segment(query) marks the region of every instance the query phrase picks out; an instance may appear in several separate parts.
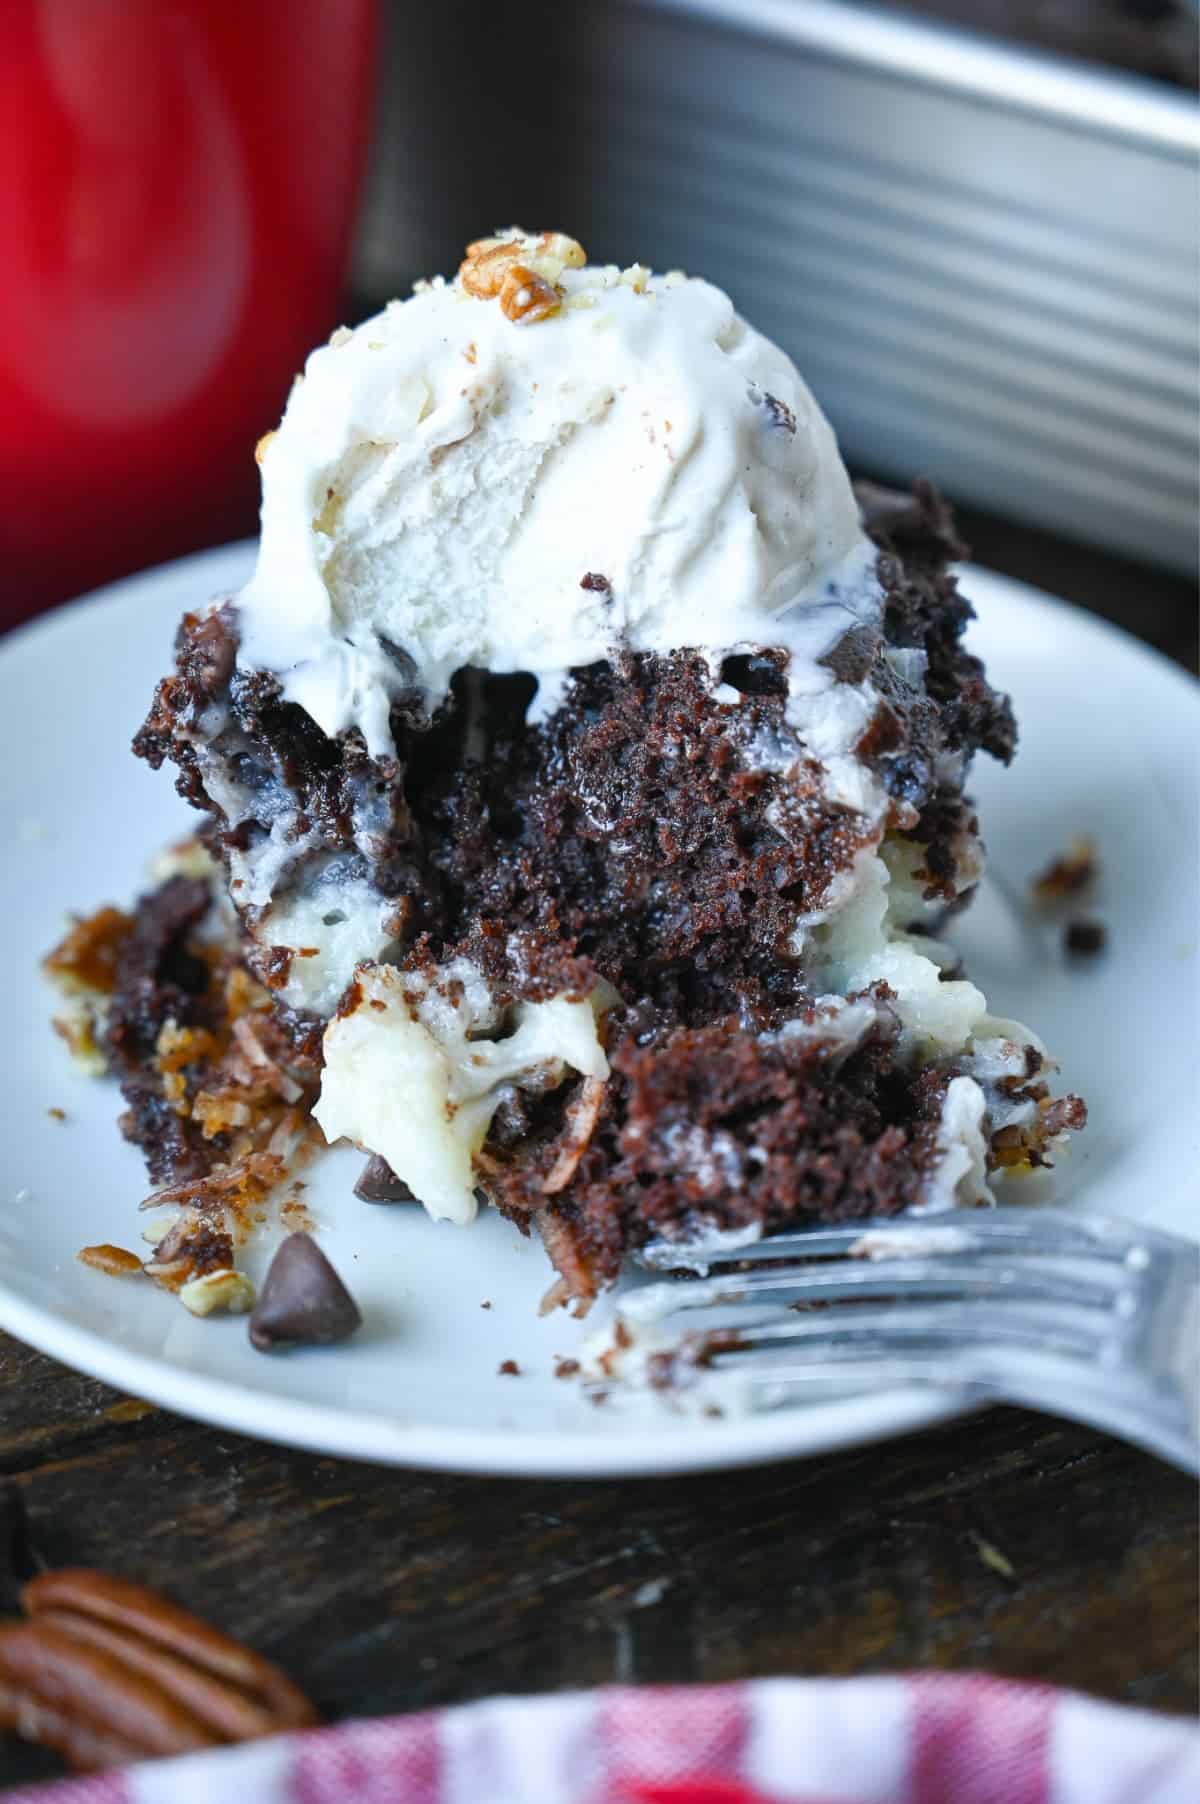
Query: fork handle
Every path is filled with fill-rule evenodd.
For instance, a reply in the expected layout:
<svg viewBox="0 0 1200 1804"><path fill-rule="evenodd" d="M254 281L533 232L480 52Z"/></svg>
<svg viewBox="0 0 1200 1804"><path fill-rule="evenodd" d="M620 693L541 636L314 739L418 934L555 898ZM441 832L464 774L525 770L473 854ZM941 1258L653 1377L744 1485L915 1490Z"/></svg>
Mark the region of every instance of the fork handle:
<svg viewBox="0 0 1200 1804"><path fill-rule="evenodd" d="M969 1387L994 1401L1009 1403L1081 1423L1136 1445L1192 1475L1200 1475L1200 1425L1181 1391L1134 1375L1112 1375L1108 1382L1081 1381L1078 1361L1064 1362L1032 1355L1011 1358L1006 1350L993 1369L983 1360L979 1378L969 1380Z"/></svg>
<svg viewBox="0 0 1200 1804"><path fill-rule="evenodd" d="M778 1401L780 1391L831 1381L844 1388L865 1389L908 1384L944 1389L972 1404L1009 1404L1081 1423L1136 1445L1192 1475L1200 1475L1200 1426L1193 1401L1181 1388L1128 1373L1109 1373L1101 1380L1082 1380L1079 1360L1018 1351L1006 1346L979 1346L968 1355L955 1354L953 1377L948 1376L945 1350L867 1358L804 1360L802 1369L789 1371L783 1363L754 1377L771 1401Z"/></svg>

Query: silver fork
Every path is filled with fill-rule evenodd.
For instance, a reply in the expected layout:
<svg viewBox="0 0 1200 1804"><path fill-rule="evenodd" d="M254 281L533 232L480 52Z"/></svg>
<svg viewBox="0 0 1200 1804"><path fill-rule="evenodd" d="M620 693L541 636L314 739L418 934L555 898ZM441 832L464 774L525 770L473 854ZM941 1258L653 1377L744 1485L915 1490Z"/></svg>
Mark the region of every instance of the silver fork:
<svg viewBox="0 0 1200 1804"><path fill-rule="evenodd" d="M618 1293L613 1355L601 1363L614 1379L673 1386L710 1371L738 1373L741 1393L752 1409L783 1407L834 1381L838 1389L923 1384L967 1394L971 1401L1005 1401L1072 1418L1126 1439L1192 1472L1200 1470L1200 1248L1175 1236L1117 1220L1036 1208L997 1211L959 1210L924 1219L895 1219L803 1231L740 1246L720 1242L651 1243L640 1256L641 1265L658 1274L685 1266L692 1273Z"/></svg>

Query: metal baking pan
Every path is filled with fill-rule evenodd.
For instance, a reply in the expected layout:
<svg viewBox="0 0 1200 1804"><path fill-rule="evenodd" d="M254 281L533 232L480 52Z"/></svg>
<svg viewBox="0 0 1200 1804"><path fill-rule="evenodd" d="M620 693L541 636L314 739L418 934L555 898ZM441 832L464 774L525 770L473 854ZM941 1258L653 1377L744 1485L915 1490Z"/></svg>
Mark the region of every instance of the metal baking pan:
<svg viewBox="0 0 1200 1804"><path fill-rule="evenodd" d="M471 236L481 215L466 204L571 230L599 260L645 260L704 273L728 288L745 314L789 348L836 425L851 466L898 477L930 473L955 497L1183 572L1197 568L1197 293L1199 113L1191 97L1163 86L868 7L809 0L592 0L584 7L516 9L534 22L525 40L512 37L477 106L454 109L457 154L447 136L429 144L438 171L418 205L441 204ZM421 165L411 109L384 107L395 137L388 213L394 229L398 186ZM377 289L402 261L377 180L370 274ZM411 43L393 43L393 63L416 85ZM469 130L481 107L490 133L475 155ZM443 0L462 25L464 0Z"/></svg>

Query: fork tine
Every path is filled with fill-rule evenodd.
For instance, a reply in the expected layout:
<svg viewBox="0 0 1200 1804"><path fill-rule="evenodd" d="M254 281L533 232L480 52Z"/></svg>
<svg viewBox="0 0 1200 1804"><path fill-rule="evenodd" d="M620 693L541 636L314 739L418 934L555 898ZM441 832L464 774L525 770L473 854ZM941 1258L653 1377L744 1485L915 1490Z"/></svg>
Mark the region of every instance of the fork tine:
<svg viewBox="0 0 1200 1804"><path fill-rule="evenodd" d="M700 1270L732 1264L773 1264L784 1260L844 1257L852 1252L867 1260L903 1255L965 1253L988 1255L1005 1252L1013 1256L1081 1255L1122 1262L1131 1252L1152 1251L1165 1239L1152 1230L1106 1218L1067 1215L1051 1209L1013 1211L976 1209L949 1210L925 1217L908 1216L802 1229L740 1244L720 1232L683 1241L653 1240L637 1254L638 1262L654 1270Z"/></svg>
<svg viewBox="0 0 1200 1804"><path fill-rule="evenodd" d="M923 1385L1042 1408L1101 1426L1194 1472L1200 1464L1200 1378L1194 1353L1200 1331L1200 1249L1177 1236L1106 1218L1034 1209L1017 1212L950 1211L927 1220L894 1220L797 1232L752 1245L731 1235L688 1244L652 1243L641 1260L652 1273L688 1268L713 1275L651 1282L619 1295L612 1339L600 1335L590 1366L596 1377L675 1396L675 1382L706 1413L724 1413L705 1380L736 1382L756 1406L771 1407L820 1387Z"/></svg>
<svg viewBox="0 0 1200 1804"><path fill-rule="evenodd" d="M950 1260L894 1260L878 1264L852 1260L810 1265L759 1266L702 1279L658 1284L632 1291L619 1302L622 1314L634 1318L758 1301L784 1305L805 1302L832 1302L902 1294L906 1297L990 1297L1001 1293L1010 1299L1110 1309L1115 1287L1099 1279L1082 1279L1013 1263L991 1265L986 1271Z"/></svg>
<svg viewBox="0 0 1200 1804"><path fill-rule="evenodd" d="M693 1357L715 1367L759 1352L804 1345L806 1363L813 1347L824 1349L828 1356L850 1360L865 1356L903 1355L919 1343L926 1351L941 1347L1007 1341L1091 1359L1103 1343L1106 1331L1104 1318L1075 1321L1002 1305L983 1311L971 1304L943 1303L930 1308L835 1310L818 1314L732 1323L709 1332L692 1330L680 1343Z"/></svg>

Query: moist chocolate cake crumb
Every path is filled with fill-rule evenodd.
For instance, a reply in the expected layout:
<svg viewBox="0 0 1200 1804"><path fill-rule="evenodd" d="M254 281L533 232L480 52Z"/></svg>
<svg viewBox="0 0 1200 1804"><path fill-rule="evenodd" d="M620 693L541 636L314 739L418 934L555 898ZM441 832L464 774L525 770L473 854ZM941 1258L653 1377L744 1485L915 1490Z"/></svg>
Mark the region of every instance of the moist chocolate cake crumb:
<svg viewBox="0 0 1200 1804"><path fill-rule="evenodd" d="M212 906L210 886L200 880L178 875L136 903L131 929L117 954L105 1042L110 1068L118 1075L128 1108L120 1123L124 1134L143 1149L152 1181L158 1183L203 1175L226 1149L219 1135L206 1141L202 1126L174 1107L156 1060L160 1036L170 1022L178 1030L195 1029L198 1054L209 1049L219 1010L211 991L212 967L190 944L191 937Z"/></svg>
<svg viewBox="0 0 1200 1804"><path fill-rule="evenodd" d="M158 1243L143 1269L162 1287L176 1292L195 1279L233 1268L234 1255L232 1234L222 1220L191 1209L186 1210ZM205 1201L203 1191L197 1191L198 1198Z"/></svg>
<svg viewBox="0 0 1200 1804"><path fill-rule="evenodd" d="M753 1338L748 1332L732 1328L712 1329L700 1335L691 1337L684 1344L686 1355L694 1367L702 1370L711 1367L721 1356L750 1349L754 1344Z"/></svg>
<svg viewBox="0 0 1200 1804"><path fill-rule="evenodd" d="M1107 944L1107 930L1102 922L1089 919L1077 919L1067 923L1064 932L1064 948L1068 955L1075 957L1092 958L1103 952Z"/></svg>
<svg viewBox="0 0 1200 1804"><path fill-rule="evenodd" d="M140 899L130 914L107 908L76 924L46 961L47 971L74 996L88 1000L104 1065L119 1080L127 1108L119 1123L126 1136L138 1143L157 1189L142 1206L178 1212L145 1261L121 1253L122 1269L145 1271L161 1285L178 1293L195 1279L228 1271L233 1282L234 1249L265 1217L267 1200L311 1150L318 1130L307 1116L316 1092L316 1070L296 1057L292 1040L273 1020L268 999L241 966L238 948L217 908L211 883L202 878L178 874ZM111 1250L80 1255L113 1270Z"/></svg>
<svg viewBox="0 0 1200 1804"><path fill-rule="evenodd" d="M942 1097L951 1073L926 1069L914 1074L897 1059L884 995L878 1030L838 1066L828 1041L748 1032L734 1020L699 1028L666 1028L646 1035L624 1017L612 1024L609 1057L613 1069L602 1112L566 1194L547 1205L538 1193L540 1164L523 1160L489 1169L489 1190L502 1211L518 1221L542 1204L535 1221L571 1296L587 1299L614 1278L627 1251L655 1237L687 1238L698 1231L762 1224L765 1232L807 1221L891 1214L916 1201L935 1152Z"/></svg>
<svg viewBox="0 0 1200 1804"><path fill-rule="evenodd" d="M229 603L211 615L184 620L175 674L164 681L133 749L156 767L170 756L184 797L213 814L208 837L226 860L292 811L298 849L278 888L301 887L314 861L337 858L347 880L364 880L383 897L404 898L412 960L472 957L501 996L536 999L604 977L623 993L689 1024L741 1012L770 1023L796 999L778 954L798 915L813 909L866 842L861 816L823 797L817 768L805 782L802 744L787 723L780 654L728 659L722 676L743 695L739 706L714 706L708 667L698 654L629 654L572 672L561 707L536 730L523 725L532 678L459 672L449 700L426 723L405 703L392 708L395 758L371 760L356 729L329 740L269 673L236 670L237 614ZM870 675L888 702L865 749L910 827L928 844L931 881L947 887L965 807L934 777L939 753L986 749L1007 760L1016 738L1008 701L991 690L959 637L972 614L945 565L959 551L945 507L927 484L908 497L869 491L868 528L881 549L880 572L886 595L884 635L849 630L828 660L843 681ZM249 812L231 825L206 784L193 728L209 709L224 709L229 728L208 745ZM929 658L925 696L902 692L885 653L894 647L922 649ZM264 983L286 982L287 951L251 940L246 955ZM796 751L799 781L760 768L757 749L765 741Z"/></svg>
<svg viewBox="0 0 1200 1804"><path fill-rule="evenodd" d="M232 601L181 625L175 672L162 682L133 749L154 766L173 760L180 794L210 815L202 837L225 865L234 902L259 846L272 845L270 901L291 899L328 872L393 906L402 967L427 982L458 957L477 968L498 1006L588 996L603 979L622 999L603 1019L610 1078L523 1081L504 1090L475 1168L484 1192L525 1234L536 1228L560 1277L546 1300L585 1307L630 1250L650 1237L892 1213L920 1200L939 1154L938 1131L954 1061L914 1068L900 1052L886 985L859 998L875 1024L848 1047L814 1015L803 960L790 951L798 917L819 917L826 898L878 836L867 816L833 797L789 716L785 653L770 649L726 656L717 681L699 652L629 653L567 672L561 703L534 725L526 722L534 678L462 669L429 719L407 686L390 710L394 755L372 759L357 728L328 738L269 671L238 668L239 612ZM963 904L976 878L974 812L957 775L980 749L1007 763L1017 740L1011 708L961 642L972 613L948 565L965 554L946 506L927 482L904 495L862 485L858 492L884 598L879 628L850 624L824 660L838 683L870 683L879 699L854 751L885 790L888 828L919 852L914 875L927 907L918 928ZM179 879L140 904L117 949L108 1049L127 1086L128 1126L158 1173L183 1178L229 1156L229 1128L194 1114L207 1066L183 1064L173 1091L163 1080L160 1039L165 1026L220 1042L227 1029L214 966L192 944L208 898ZM244 962L269 994L270 1063L313 1093L324 1019L284 1003L305 948L271 944L268 908L241 906ZM1004 1147L1001 1163L1039 1163L1055 1107L1028 1075L1035 1120ZM371 1157L355 1189L367 1201L398 1201L410 1194L382 1159ZM611 580L588 570L580 585L607 599ZM352 1013L363 991L351 981L335 1012ZM412 664L399 646L386 648L403 674Z"/></svg>

